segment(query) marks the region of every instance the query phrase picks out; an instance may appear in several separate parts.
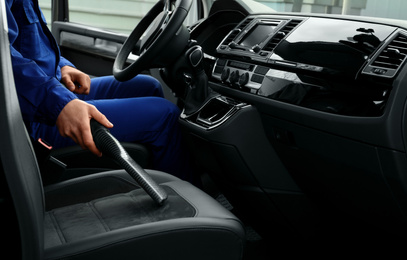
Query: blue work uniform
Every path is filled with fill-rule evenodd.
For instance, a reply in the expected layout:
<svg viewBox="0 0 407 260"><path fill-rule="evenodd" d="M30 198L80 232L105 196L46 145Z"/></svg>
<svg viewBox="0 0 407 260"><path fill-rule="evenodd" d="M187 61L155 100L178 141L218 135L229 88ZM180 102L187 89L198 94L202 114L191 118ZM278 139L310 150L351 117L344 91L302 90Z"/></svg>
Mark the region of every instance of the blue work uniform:
<svg viewBox="0 0 407 260"><path fill-rule="evenodd" d="M90 91L89 95L78 95L68 90L61 82L61 68L68 65L74 67L72 63L61 56L59 48L54 38L48 28L44 17L38 5L38 0L6 0L6 9L8 21L9 37L15 83L23 118L30 132L34 139L43 138L56 148L74 145L73 139L61 137L55 124L59 114L66 104L75 99L80 99L92 104L114 124L111 133L120 141L144 143L149 146L152 152L154 169L165 171L185 179L190 179L190 175L188 163L184 158L185 152L182 148L181 136L178 124L178 120L180 112L178 107L164 98L160 83L152 77L145 75L139 75L126 82L118 82L111 76L92 78Z"/></svg>

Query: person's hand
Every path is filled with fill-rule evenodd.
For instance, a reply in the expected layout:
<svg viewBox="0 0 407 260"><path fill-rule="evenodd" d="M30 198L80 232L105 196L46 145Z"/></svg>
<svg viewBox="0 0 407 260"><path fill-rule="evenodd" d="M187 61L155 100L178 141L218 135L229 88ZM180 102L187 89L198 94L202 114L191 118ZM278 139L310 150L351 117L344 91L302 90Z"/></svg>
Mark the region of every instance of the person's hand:
<svg viewBox="0 0 407 260"><path fill-rule="evenodd" d="M112 128L113 125L96 107L78 99L74 99L67 104L60 113L57 119L56 124L60 133L64 137L69 137L72 139L84 149L89 149L91 152L100 157L103 154L97 148L93 140L90 127L90 119L93 118L97 121L103 125L108 128Z"/></svg>
<svg viewBox="0 0 407 260"><path fill-rule="evenodd" d="M62 83L66 86L66 88L75 93L80 94L89 94L91 81L89 76L88 75L73 67L69 66L65 66L61 68L61 79Z"/></svg>

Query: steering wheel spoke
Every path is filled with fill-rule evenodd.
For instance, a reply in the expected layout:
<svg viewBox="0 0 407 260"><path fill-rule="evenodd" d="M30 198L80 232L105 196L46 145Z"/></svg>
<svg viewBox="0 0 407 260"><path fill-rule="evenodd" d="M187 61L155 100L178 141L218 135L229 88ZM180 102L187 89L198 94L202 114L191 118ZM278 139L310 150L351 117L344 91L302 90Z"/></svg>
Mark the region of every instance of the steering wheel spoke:
<svg viewBox="0 0 407 260"><path fill-rule="evenodd" d="M168 0L161 0L155 4L151 10L147 14L139 23L131 33L120 50L113 65L113 74L116 79L120 81L125 81L132 78L146 69L158 67L163 67L176 59L182 52L188 43L189 37L189 33L183 23L192 4L192 0L182 0L178 1ZM129 66L125 67L126 62L130 53L136 51L139 56Z"/></svg>

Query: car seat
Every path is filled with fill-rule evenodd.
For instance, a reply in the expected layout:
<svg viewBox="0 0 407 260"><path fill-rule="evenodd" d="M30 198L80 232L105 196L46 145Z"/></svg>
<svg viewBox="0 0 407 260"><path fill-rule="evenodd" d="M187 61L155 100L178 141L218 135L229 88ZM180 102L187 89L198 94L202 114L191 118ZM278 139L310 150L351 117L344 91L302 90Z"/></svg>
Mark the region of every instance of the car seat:
<svg viewBox="0 0 407 260"><path fill-rule="evenodd" d="M0 174L5 178L19 227L7 226L20 235L22 259L191 259L239 259L243 256L244 240L244 229L242 223L230 212L209 196L191 184L166 173L155 171L148 171L151 177L169 195L162 206L155 203L125 170L106 171L68 180L47 186L43 186L33 147L23 122L15 88L11 66L7 31L3 29L0 33L1 68L0 87ZM1 213L13 216L13 208ZM0 28L6 28L3 19L0 19ZM1 0L0 13L5 6Z"/></svg>

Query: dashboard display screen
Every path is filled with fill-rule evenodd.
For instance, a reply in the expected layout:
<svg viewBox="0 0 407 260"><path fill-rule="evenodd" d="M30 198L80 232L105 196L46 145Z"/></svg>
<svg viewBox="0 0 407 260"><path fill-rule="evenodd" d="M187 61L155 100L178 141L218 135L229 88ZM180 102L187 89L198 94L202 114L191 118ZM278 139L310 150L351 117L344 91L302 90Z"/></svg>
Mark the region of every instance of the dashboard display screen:
<svg viewBox="0 0 407 260"><path fill-rule="evenodd" d="M262 42L274 31L275 27L269 24L257 24L251 29L239 43L239 45L251 48L257 44L259 44Z"/></svg>

